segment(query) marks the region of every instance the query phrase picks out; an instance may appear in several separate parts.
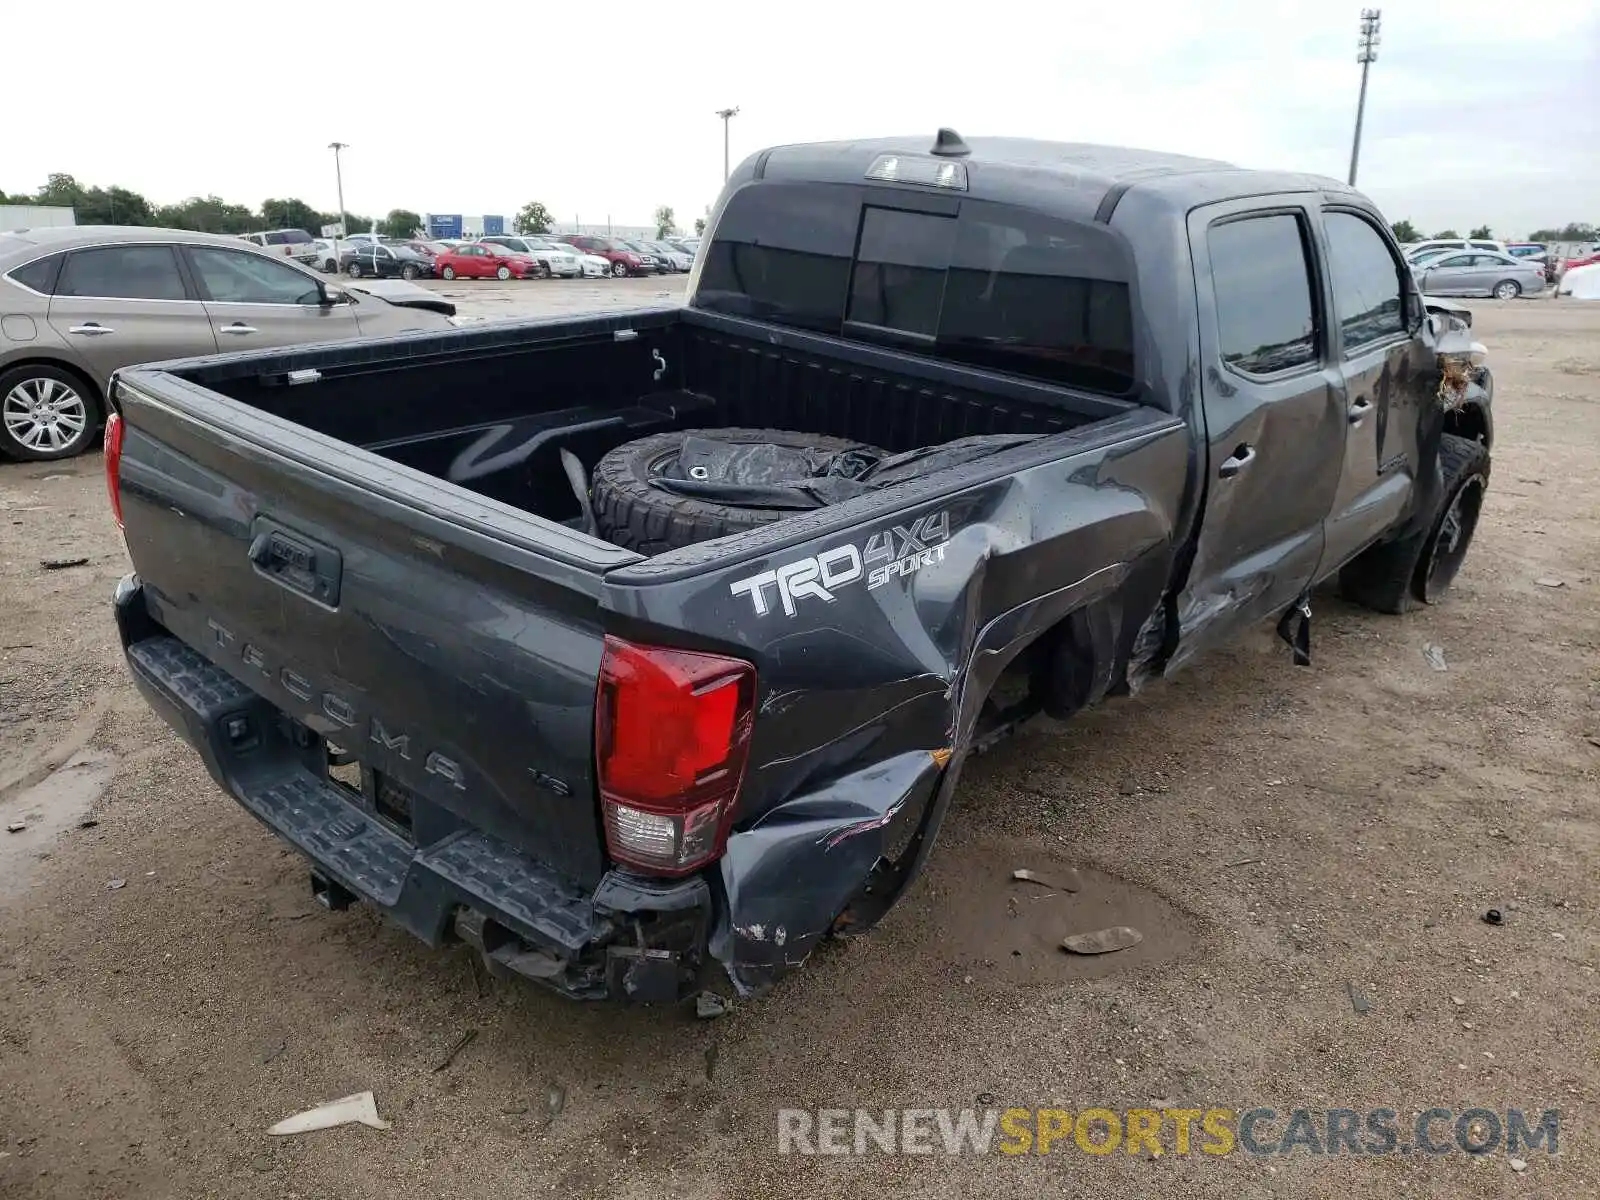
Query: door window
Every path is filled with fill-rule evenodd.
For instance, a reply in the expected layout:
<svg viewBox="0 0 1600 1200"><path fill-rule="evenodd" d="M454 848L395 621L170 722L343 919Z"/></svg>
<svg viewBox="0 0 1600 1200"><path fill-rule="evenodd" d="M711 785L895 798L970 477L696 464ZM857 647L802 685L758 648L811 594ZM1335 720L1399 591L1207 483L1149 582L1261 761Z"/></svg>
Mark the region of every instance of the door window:
<svg viewBox="0 0 1600 1200"><path fill-rule="evenodd" d="M56 296L88 298L117 298L159 300L183 300L187 298L184 284L172 247L165 245L117 245L73 251L67 257L55 289Z"/></svg>
<svg viewBox="0 0 1600 1200"><path fill-rule="evenodd" d="M206 293L214 301L228 303L303 305L319 303L323 295L316 282L293 268L261 255L206 246L190 246L188 250Z"/></svg>
<svg viewBox="0 0 1600 1200"><path fill-rule="evenodd" d="M1334 298L1346 350L1405 331L1405 323L1400 266L1380 233L1367 221L1351 213L1335 211L1325 214Z"/></svg>
<svg viewBox="0 0 1600 1200"><path fill-rule="evenodd" d="M1268 375L1306 366L1318 360L1318 334L1304 229L1298 216L1282 213L1228 221L1212 226L1208 235L1221 356L1227 364L1246 373Z"/></svg>
<svg viewBox="0 0 1600 1200"><path fill-rule="evenodd" d="M1458 254L1442 258L1429 265L1435 268L1461 268L1471 266L1475 256Z"/></svg>

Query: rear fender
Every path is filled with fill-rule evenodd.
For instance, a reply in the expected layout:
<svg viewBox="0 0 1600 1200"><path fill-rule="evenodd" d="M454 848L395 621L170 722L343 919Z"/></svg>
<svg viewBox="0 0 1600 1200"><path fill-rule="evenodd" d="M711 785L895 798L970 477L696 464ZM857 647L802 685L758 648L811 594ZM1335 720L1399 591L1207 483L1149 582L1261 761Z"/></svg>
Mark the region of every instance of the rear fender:
<svg viewBox="0 0 1600 1200"><path fill-rule="evenodd" d="M674 586L632 586L670 568L672 559L710 556L713 542L610 573L605 597L623 636L694 645L752 660L760 680L751 755L733 831L716 872L717 916L710 947L741 992L758 991L801 962L835 926L870 927L916 877L935 838L986 701L1004 670L1041 639L1091 674L1084 701L1120 688L1137 635L1160 609L1171 566L1173 530L1187 472L1189 436L1177 419L1144 413L1133 436L1085 430L1084 449L1040 453L1045 441L1072 446L1073 437L1045 439L959 470L957 476L988 473L968 487L911 507L888 506L904 485L867 498L865 518L844 529L777 545ZM783 531L839 516L826 509L745 538L779 540ZM1088 609L1095 614L1055 634L1073 614Z"/></svg>

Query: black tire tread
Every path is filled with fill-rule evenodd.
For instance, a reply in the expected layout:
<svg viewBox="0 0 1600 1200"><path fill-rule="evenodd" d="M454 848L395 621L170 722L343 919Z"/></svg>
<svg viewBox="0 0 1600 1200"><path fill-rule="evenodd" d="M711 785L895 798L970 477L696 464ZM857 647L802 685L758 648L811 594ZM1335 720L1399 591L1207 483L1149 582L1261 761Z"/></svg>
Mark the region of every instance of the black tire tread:
<svg viewBox="0 0 1600 1200"><path fill-rule="evenodd" d="M779 430L732 428L700 431L674 431L643 437L610 451L597 463L591 481L591 500L600 536L616 545L649 556L734 533L752 530L793 514L793 510L747 508L719 504L694 497L678 496L650 485L647 466L694 433L735 440L770 442L782 445L841 451L860 446L857 441Z"/></svg>
<svg viewBox="0 0 1600 1200"><path fill-rule="evenodd" d="M1439 459L1444 485L1441 491L1441 507L1424 528L1405 538L1372 546L1343 567L1339 576L1339 593L1347 600L1378 612L1402 615L1422 602L1420 572L1425 552L1444 514L1443 509L1462 481L1473 473L1489 474L1490 457L1488 449L1476 440L1446 433L1441 440Z"/></svg>

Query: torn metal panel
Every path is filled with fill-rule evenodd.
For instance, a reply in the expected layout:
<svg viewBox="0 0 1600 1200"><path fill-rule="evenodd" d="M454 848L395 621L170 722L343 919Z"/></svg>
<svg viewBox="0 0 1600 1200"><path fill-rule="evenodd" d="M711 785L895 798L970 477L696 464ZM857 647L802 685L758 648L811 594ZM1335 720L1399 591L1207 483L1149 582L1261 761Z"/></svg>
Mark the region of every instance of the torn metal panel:
<svg viewBox="0 0 1600 1200"><path fill-rule="evenodd" d="M893 857L922 816L943 768L941 758L926 750L903 753L835 780L832 784L777 807L752 829L732 835L719 870L725 902L709 948L744 995L759 990L804 961L870 876L880 859Z"/></svg>

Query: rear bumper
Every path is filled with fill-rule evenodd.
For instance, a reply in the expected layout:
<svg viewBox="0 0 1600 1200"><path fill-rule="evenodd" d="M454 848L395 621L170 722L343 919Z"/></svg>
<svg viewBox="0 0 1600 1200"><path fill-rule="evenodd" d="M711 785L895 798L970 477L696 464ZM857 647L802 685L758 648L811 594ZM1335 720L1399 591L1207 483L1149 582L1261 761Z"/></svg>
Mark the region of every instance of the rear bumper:
<svg viewBox="0 0 1600 1200"><path fill-rule="evenodd" d="M481 951L492 972L528 977L575 998L669 1002L695 991L706 957L712 910L709 886L699 877L663 883L612 871L590 893L533 858L471 827L463 826L420 846L365 806L359 796L327 777L325 743L152 620L137 576L128 575L115 588L114 611L128 667L144 699L199 753L214 780L250 813L312 861L313 888L321 902L338 909L359 898L430 944L464 939Z"/></svg>

